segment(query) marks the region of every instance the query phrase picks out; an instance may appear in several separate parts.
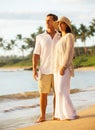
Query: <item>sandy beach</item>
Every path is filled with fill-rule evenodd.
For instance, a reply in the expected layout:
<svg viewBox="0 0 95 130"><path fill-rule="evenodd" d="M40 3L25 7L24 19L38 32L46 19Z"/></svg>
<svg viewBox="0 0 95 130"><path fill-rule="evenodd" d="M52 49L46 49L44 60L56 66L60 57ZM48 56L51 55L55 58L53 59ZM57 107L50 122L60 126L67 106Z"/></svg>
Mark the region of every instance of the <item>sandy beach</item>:
<svg viewBox="0 0 95 130"><path fill-rule="evenodd" d="M69 121L65 120L66 121L61 121L51 120L40 123L34 126L30 126L25 128L16 129L19 130L64 130L62 129L67 130L95 130L95 105L94 105L92 106L91 106L83 110L78 112L78 115L81 117L78 119Z"/></svg>
<svg viewBox="0 0 95 130"><path fill-rule="evenodd" d="M76 73L75 71L76 75L74 79L73 79L71 93L71 98L78 113L79 116L80 114L80 118L76 120L70 121L56 121L51 120L52 114L52 95L51 93L48 97L47 116L47 121L42 123L38 124L35 123L36 119L38 119L39 115L39 93L36 91L31 91L33 86L37 87L31 82L31 71L22 71L25 69L19 68L1 68L1 73L2 81L6 79L6 83L11 83L10 86L12 83L12 82L7 82L7 79L10 78L11 75L11 81L13 81L13 87L8 86L10 87L7 86L7 91L6 88L6 84L2 85L1 83L1 92L3 92L3 88L8 92L8 90L16 90L18 87L19 85L19 89L23 88L23 90L29 85L24 82L24 84L20 84L19 80L17 80L16 85L15 87L14 83L16 78L27 79L28 76L28 78L31 85L32 84L29 90L30 91L23 91L15 93L3 95L0 95L0 130L43 130L47 129L52 130L78 130L94 130L95 128L95 126L93 122L95 122L95 105L93 106L91 105L95 104L95 67L81 67L83 68L79 68L75 69ZM7 78L4 77L8 74ZM23 76L24 75L28 75L26 76L24 78ZM72 92L73 88L74 90L74 92ZM82 80L81 81L81 82L78 81ZM74 85L73 83L74 81ZM18 86L17 84L18 82Z"/></svg>
<svg viewBox="0 0 95 130"><path fill-rule="evenodd" d="M75 68L75 70L83 71L84 70L95 70L95 66L91 66L87 67L83 67Z"/></svg>

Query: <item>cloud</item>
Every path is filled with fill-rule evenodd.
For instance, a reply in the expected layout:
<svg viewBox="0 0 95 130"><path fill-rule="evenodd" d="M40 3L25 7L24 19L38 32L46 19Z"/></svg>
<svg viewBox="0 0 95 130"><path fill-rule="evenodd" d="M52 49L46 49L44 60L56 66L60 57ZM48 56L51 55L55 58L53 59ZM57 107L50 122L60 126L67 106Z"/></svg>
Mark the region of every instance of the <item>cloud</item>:
<svg viewBox="0 0 95 130"><path fill-rule="evenodd" d="M45 20L46 15L49 13L54 13L58 15L60 17L64 15L70 18L74 23L78 24L82 23L86 23L90 22L93 17L95 17L95 0L34 0L36 1L30 0L0 0L0 15L0 19L5 19L5 20L9 19L14 20ZM1 5L2 5L4 6L1 7ZM85 21L84 19L85 17Z"/></svg>
<svg viewBox="0 0 95 130"><path fill-rule="evenodd" d="M61 3L66 4L80 4L78 3L83 4L85 3L85 4L89 3L93 3L91 4L95 3L95 0L51 0L54 2L52 3L56 3L59 4L59 3L63 4Z"/></svg>
<svg viewBox="0 0 95 130"><path fill-rule="evenodd" d="M10 12L12 13L8 12L2 12L4 13L0 13L0 19L2 19L9 20L7 19L12 20L27 20L31 19L29 20L33 19L35 20L39 19L40 20L44 18L45 17L45 13L35 12L21 12L23 13L19 12Z"/></svg>

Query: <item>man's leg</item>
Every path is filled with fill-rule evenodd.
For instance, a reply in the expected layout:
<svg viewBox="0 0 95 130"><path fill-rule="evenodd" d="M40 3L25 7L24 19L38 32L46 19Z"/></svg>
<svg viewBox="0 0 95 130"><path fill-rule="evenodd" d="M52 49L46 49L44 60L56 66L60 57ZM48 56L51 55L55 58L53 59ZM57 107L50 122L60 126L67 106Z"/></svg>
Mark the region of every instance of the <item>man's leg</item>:
<svg viewBox="0 0 95 130"><path fill-rule="evenodd" d="M52 75L52 83L53 95L53 110L52 119L54 119L55 111L55 107L56 99L56 95L54 85L54 75Z"/></svg>
<svg viewBox="0 0 95 130"><path fill-rule="evenodd" d="M52 120L54 117L55 113L55 109L56 97L55 93L54 91L53 100L53 109Z"/></svg>
<svg viewBox="0 0 95 130"><path fill-rule="evenodd" d="M38 123L44 121L45 121L46 117L44 116L46 116L46 112L47 100L47 93L40 93L40 114L41 112L40 117L36 122Z"/></svg>

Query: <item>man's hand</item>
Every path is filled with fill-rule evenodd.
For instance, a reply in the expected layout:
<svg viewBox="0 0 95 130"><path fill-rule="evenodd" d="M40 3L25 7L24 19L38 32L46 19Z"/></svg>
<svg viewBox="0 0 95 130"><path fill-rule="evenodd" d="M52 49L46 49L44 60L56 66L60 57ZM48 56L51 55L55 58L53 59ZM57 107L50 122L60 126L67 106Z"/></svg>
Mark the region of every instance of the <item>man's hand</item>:
<svg viewBox="0 0 95 130"><path fill-rule="evenodd" d="M38 75L37 68L38 62L40 58L40 55L36 54L33 54L33 60L32 58L33 64L33 76L36 81L38 79Z"/></svg>
<svg viewBox="0 0 95 130"><path fill-rule="evenodd" d="M37 69L33 69L33 76L36 81L38 78L38 74Z"/></svg>

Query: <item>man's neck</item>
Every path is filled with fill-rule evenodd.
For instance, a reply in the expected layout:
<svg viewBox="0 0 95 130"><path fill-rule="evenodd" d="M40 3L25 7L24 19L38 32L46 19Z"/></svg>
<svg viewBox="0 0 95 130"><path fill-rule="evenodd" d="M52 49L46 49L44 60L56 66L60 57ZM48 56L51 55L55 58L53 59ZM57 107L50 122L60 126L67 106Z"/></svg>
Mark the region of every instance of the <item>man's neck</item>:
<svg viewBox="0 0 95 130"><path fill-rule="evenodd" d="M47 33L53 38L56 32L54 29L49 29L48 28Z"/></svg>

